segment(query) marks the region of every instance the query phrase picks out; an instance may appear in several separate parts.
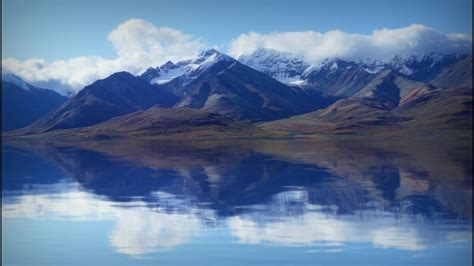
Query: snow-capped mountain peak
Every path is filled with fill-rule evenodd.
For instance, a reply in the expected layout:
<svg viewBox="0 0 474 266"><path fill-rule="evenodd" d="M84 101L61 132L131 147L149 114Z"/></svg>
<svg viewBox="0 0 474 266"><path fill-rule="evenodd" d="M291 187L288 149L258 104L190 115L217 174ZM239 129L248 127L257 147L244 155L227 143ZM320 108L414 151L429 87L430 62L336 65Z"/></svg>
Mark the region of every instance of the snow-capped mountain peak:
<svg viewBox="0 0 474 266"><path fill-rule="evenodd" d="M210 49L202 52L201 52L197 58L193 60L193 65L194 63L197 67L196 69L200 68L203 69L208 67L219 61L232 61L236 60L229 56L214 49Z"/></svg>
<svg viewBox="0 0 474 266"><path fill-rule="evenodd" d="M230 57L219 51L213 48L207 50L205 50L201 52L198 56L198 58L202 58L217 57L226 58L230 58Z"/></svg>
<svg viewBox="0 0 474 266"><path fill-rule="evenodd" d="M214 49L210 49L202 52L194 59L186 60L175 63L169 61L162 65L158 67L154 68L149 68L140 76L153 84L165 84L178 77L183 76L191 77L196 76L200 73L213 65L218 62L223 61L228 61L235 60L229 56Z"/></svg>

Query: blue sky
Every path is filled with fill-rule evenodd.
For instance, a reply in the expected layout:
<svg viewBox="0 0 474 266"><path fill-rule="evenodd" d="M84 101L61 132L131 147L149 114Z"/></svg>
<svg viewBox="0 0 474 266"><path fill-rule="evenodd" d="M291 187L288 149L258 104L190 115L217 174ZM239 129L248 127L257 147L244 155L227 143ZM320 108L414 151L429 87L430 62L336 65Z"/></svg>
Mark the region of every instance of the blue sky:
<svg viewBox="0 0 474 266"><path fill-rule="evenodd" d="M373 30L383 28L401 28L416 23L432 27L442 32L451 32L472 33L472 2L468 0L409 0L391 1L387 0L309 1L252 1L248 0L234 1L212 1L130 0L87 0L83 1L71 0L3 0L3 58L12 57L22 60L34 57L50 60L65 59L78 56L94 55L112 59L116 54L106 35L118 25L131 18L140 18L158 27L165 26L180 30L201 39L209 44L223 46L240 34L252 31L262 33L311 30L323 32L336 29L351 33L370 34Z"/></svg>

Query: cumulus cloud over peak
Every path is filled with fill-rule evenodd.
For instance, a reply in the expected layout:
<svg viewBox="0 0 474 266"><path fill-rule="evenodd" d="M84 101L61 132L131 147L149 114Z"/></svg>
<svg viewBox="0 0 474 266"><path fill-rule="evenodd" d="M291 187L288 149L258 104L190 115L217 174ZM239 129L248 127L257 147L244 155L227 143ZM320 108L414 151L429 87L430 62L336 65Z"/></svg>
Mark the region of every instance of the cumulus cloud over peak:
<svg viewBox="0 0 474 266"><path fill-rule="evenodd" d="M128 71L134 74L139 74L149 67L160 65L169 60L176 61L192 58L207 46L202 41L178 30L164 27L159 28L141 19L130 19L117 26L113 31L108 34L108 39L112 44L117 53L117 58L110 59L94 56L84 56L63 60L50 61L34 58L23 61L12 58L2 59L2 65L5 70L16 74L27 81L36 85L54 89L63 94L76 92L97 79L104 78L117 71Z"/></svg>
<svg viewBox="0 0 474 266"><path fill-rule="evenodd" d="M451 34L446 34L429 27L418 24L413 24L405 28L391 29L384 28L373 31L371 35L355 34L336 30L325 32L306 31L302 32L277 32L266 34L262 34L254 32L243 34L232 40L230 44L229 53L235 57L252 53L259 48L267 48L285 52L289 52L301 56L310 63L318 63L325 59L336 57L344 59L389 59L397 55L421 55L434 52L443 53L470 53L472 48L472 36L457 33Z"/></svg>
<svg viewBox="0 0 474 266"><path fill-rule="evenodd" d="M143 70L143 67L154 66L169 61L177 61L191 58L197 55L205 46L201 41L190 35L174 29L164 27L158 28L151 24L141 19L131 19L121 24L108 35L108 39L113 45L118 54L120 60L130 68L136 66L137 70Z"/></svg>

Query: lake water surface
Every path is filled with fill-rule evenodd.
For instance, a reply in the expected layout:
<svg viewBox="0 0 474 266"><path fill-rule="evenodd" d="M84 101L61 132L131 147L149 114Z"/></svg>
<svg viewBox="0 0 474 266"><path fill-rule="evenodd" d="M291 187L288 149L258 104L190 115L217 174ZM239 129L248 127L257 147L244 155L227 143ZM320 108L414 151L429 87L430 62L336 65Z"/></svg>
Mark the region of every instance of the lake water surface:
<svg viewBox="0 0 474 266"><path fill-rule="evenodd" d="M452 143L428 141L396 142L333 140L243 140L239 141L117 141L80 143L27 141L3 142L2 236L3 265L472 265L472 143Z"/></svg>

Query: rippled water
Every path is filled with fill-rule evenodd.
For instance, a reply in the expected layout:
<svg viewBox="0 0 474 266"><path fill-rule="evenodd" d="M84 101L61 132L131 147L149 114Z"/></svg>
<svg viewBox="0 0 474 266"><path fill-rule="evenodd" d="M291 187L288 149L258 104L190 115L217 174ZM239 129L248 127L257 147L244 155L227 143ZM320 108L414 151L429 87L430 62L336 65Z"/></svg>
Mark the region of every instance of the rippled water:
<svg viewBox="0 0 474 266"><path fill-rule="evenodd" d="M25 141L3 143L2 243L4 265L314 265L472 265L472 143L412 142L284 140L280 141L261 140L257 141L235 141L163 142L129 141L72 143Z"/></svg>

